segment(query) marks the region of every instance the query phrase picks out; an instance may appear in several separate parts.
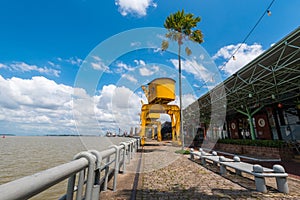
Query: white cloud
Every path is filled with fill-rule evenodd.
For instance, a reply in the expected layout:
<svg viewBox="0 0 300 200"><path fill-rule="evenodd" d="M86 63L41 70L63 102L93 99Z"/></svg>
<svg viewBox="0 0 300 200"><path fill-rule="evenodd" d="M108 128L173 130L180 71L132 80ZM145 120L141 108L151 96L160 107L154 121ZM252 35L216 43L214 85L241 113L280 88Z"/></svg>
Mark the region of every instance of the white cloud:
<svg viewBox="0 0 300 200"><path fill-rule="evenodd" d="M65 62L70 64L72 65L79 66L81 65L83 61L82 59L75 56L75 57L66 58L66 59L58 57L57 60L61 62Z"/></svg>
<svg viewBox="0 0 300 200"><path fill-rule="evenodd" d="M144 60L135 60L133 61L137 64L135 65L140 65L145 66L146 64Z"/></svg>
<svg viewBox="0 0 300 200"><path fill-rule="evenodd" d="M122 78L124 78L128 80L133 83L137 83L139 81L133 76L128 74L124 74L123 73Z"/></svg>
<svg viewBox="0 0 300 200"><path fill-rule="evenodd" d="M118 87L114 85L104 86L98 95L90 96L83 88L75 88L57 83L44 77L39 76L28 79L23 79L14 77L9 79L4 79L0 74L0 125L4 133L25 134L77 134L77 130L81 134L101 134L100 129L105 130L121 127L119 128L129 131L131 127L135 127L139 125L139 118L138 114L141 108L140 98L129 89L124 87Z"/></svg>
<svg viewBox="0 0 300 200"><path fill-rule="evenodd" d="M53 62L49 61L48 60L48 64L52 66L56 66L55 65Z"/></svg>
<svg viewBox="0 0 300 200"><path fill-rule="evenodd" d="M200 86L199 85L194 83L193 86L193 87L198 88L202 87Z"/></svg>
<svg viewBox="0 0 300 200"><path fill-rule="evenodd" d="M222 70L223 70L230 75L234 73L251 61L262 53L264 52L264 51L261 45L259 44L248 45L243 43L244 44L229 45L221 48L213 57L213 59L222 59L229 60L226 64L225 66L222 66L226 63L222 63L224 64L218 67ZM235 53L234 57L235 55L236 60L233 60L231 57L233 54L239 47L239 50Z"/></svg>
<svg viewBox="0 0 300 200"><path fill-rule="evenodd" d="M131 42L130 46L133 47L139 47L141 44L141 42Z"/></svg>
<svg viewBox="0 0 300 200"><path fill-rule="evenodd" d="M91 65L93 69L98 70L108 71L110 69L108 67L101 62L92 62Z"/></svg>
<svg viewBox="0 0 300 200"><path fill-rule="evenodd" d="M4 64L0 63L0 68L6 68L8 67Z"/></svg>
<svg viewBox="0 0 300 200"><path fill-rule="evenodd" d="M74 123L72 123L72 99L71 95L73 88L69 86L58 84L44 77L32 77L32 79L27 79L15 78L5 79L0 75L0 112L6 117L0 121L6 124L11 124L7 132L23 134L42 134L52 133L54 130L58 133L75 133L75 128ZM67 124L73 124L71 126L65 124Z"/></svg>
<svg viewBox="0 0 300 200"><path fill-rule="evenodd" d="M122 70L132 71L135 69L129 65L126 64L122 62L119 62L116 64L117 68L118 66L120 70L117 71L122 72L124 71Z"/></svg>
<svg viewBox="0 0 300 200"><path fill-rule="evenodd" d="M183 97L182 101L183 107L184 108L185 108L189 105L195 102L197 99L193 94L184 94Z"/></svg>
<svg viewBox="0 0 300 200"><path fill-rule="evenodd" d="M160 118L156 121L161 121L159 122L164 123L166 121L171 122L171 118L170 115L166 114L160 114Z"/></svg>
<svg viewBox="0 0 300 200"><path fill-rule="evenodd" d="M139 68L140 75L143 76L150 76L158 72L159 71L159 67L155 65L154 66L150 66Z"/></svg>
<svg viewBox="0 0 300 200"><path fill-rule="evenodd" d="M129 14L140 16L144 16L147 15L147 9L150 7L157 7L157 4L152 1L154 0L115 0L115 5L119 6L118 7L118 9L121 14L121 15L126 16Z"/></svg>
<svg viewBox="0 0 300 200"><path fill-rule="evenodd" d="M182 102L183 108L185 108L196 101L197 99L195 95L191 94L183 94L182 97ZM180 105L179 96L176 96L174 101L173 101L168 104L174 104L179 106Z"/></svg>
<svg viewBox="0 0 300 200"><path fill-rule="evenodd" d="M212 79L213 73L205 68L202 64L197 62L197 61L193 59L191 60L183 60L181 61L182 71L186 71L188 73L193 74L195 79L200 80L204 80L204 82L212 82ZM178 69L178 60L176 59L170 59L171 63L173 64L176 69Z"/></svg>
<svg viewBox="0 0 300 200"><path fill-rule="evenodd" d="M99 56L93 56L91 57L95 60L94 61L90 63L93 69L96 70L104 71L109 73L110 72L111 72L109 68L102 60Z"/></svg>
<svg viewBox="0 0 300 200"><path fill-rule="evenodd" d="M156 47L158 48L154 48L153 51L154 53L158 53L162 54L163 51L162 50L160 47Z"/></svg>
<svg viewBox="0 0 300 200"><path fill-rule="evenodd" d="M94 60L99 61L103 60L98 56L91 56Z"/></svg>
<svg viewBox="0 0 300 200"><path fill-rule="evenodd" d="M127 129L127 130L131 127L135 127L139 125L139 118L138 114L141 108L140 98L134 93L129 89L125 87L118 87L114 85L108 85L104 86L100 92L99 96L97 96L97 109L96 111L98 120L101 122L106 120L115 121L116 125L122 129ZM105 118L102 116L106 116Z"/></svg>
<svg viewBox="0 0 300 200"><path fill-rule="evenodd" d="M30 72L34 71L38 72L42 74L51 75L58 77L59 77L60 71L53 69L45 67L39 67L36 65L30 65L24 62L15 62L13 63L8 65L8 68L13 71Z"/></svg>
<svg viewBox="0 0 300 200"><path fill-rule="evenodd" d="M66 63L67 62L73 65L80 66L83 61L83 60L77 57L72 57L68 59L66 59Z"/></svg>

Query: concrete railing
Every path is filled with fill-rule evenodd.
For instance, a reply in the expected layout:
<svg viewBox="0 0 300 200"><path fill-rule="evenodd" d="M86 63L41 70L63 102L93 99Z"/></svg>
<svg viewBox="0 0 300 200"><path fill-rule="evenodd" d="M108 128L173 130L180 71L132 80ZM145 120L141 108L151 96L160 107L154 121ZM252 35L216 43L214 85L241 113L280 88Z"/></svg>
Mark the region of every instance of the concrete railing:
<svg viewBox="0 0 300 200"><path fill-rule="evenodd" d="M90 200L99 199L100 192L100 188L102 185L103 190L107 190L107 185L110 177L113 177L113 189L115 192L117 185L117 176L119 172L125 173L126 169L126 165L133 157L134 152L136 152L139 147L139 138L134 138L125 142L121 142L120 145L113 145L101 152L94 150L85 151L75 155L74 160L68 163L60 165L32 175L24 177L20 179L0 185L0 190L1 200L27 199L36 195L44 191L50 187L64 180L68 179L68 185L66 194L59 199L72 200L75 192L76 192L76 199L81 199Z"/></svg>

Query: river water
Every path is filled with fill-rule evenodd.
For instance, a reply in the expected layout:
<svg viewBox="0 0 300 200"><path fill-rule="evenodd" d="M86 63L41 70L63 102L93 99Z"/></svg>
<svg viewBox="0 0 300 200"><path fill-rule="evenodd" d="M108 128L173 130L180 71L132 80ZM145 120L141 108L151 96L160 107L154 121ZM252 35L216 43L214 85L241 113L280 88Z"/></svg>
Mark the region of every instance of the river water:
<svg viewBox="0 0 300 200"><path fill-rule="evenodd" d="M8 136L4 138L0 138L0 185L10 181L48 169L71 161L76 154L82 151L93 149L100 151L105 149L113 144L117 144L130 138L114 137L83 137L61 136L37 136L33 137L29 136ZM57 185L38 195L33 198L35 200L39 199L48 200L57 199L66 193L67 181L63 181Z"/></svg>

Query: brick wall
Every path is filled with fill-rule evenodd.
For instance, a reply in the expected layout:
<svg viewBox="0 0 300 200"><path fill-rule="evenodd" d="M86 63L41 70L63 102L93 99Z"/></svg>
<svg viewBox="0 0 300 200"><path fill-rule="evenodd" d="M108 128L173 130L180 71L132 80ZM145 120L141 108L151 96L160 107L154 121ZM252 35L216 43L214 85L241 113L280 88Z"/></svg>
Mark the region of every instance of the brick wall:
<svg viewBox="0 0 300 200"><path fill-rule="evenodd" d="M271 147L267 147L251 146L243 145L223 144L217 143L213 149L218 150L235 154L246 155L247 155L259 158L270 158L277 159L281 158L283 160L288 160L293 159L294 155L292 150L286 147L279 148Z"/></svg>

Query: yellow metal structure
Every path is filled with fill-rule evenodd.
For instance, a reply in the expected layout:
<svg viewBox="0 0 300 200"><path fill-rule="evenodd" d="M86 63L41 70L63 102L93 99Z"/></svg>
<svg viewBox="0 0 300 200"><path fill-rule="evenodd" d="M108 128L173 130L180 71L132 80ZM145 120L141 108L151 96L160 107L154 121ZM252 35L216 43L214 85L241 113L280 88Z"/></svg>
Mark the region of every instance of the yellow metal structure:
<svg viewBox="0 0 300 200"><path fill-rule="evenodd" d="M154 126L158 127L157 128L157 140L160 141L162 140L161 135L161 122L156 120L160 118L160 114L158 113L148 113L148 115L146 117L146 126L149 126L152 130L152 139L155 139L155 130Z"/></svg>
<svg viewBox="0 0 300 200"><path fill-rule="evenodd" d="M177 141L179 145L181 145L180 136L180 108L176 105L169 105L168 103L175 100L175 80L168 78L160 78L152 80L147 86L141 86L148 100L148 104L143 104L141 110L141 130L140 134L141 138L141 145L144 145L146 136L145 133L147 127L153 127L153 125L157 125L157 140L160 141L162 140L161 131L161 123L156 119L159 119L161 113L165 113L170 115L171 119L172 127L172 140ZM154 128L152 128L152 139L154 139Z"/></svg>
<svg viewBox="0 0 300 200"><path fill-rule="evenodd" d="M170 102L175 100L175 82L173 79L167 78L157 78L159 79L155 79L148 84L148 95L146 95L148 99L148 103L151 104L167 104Z"/></svg>

